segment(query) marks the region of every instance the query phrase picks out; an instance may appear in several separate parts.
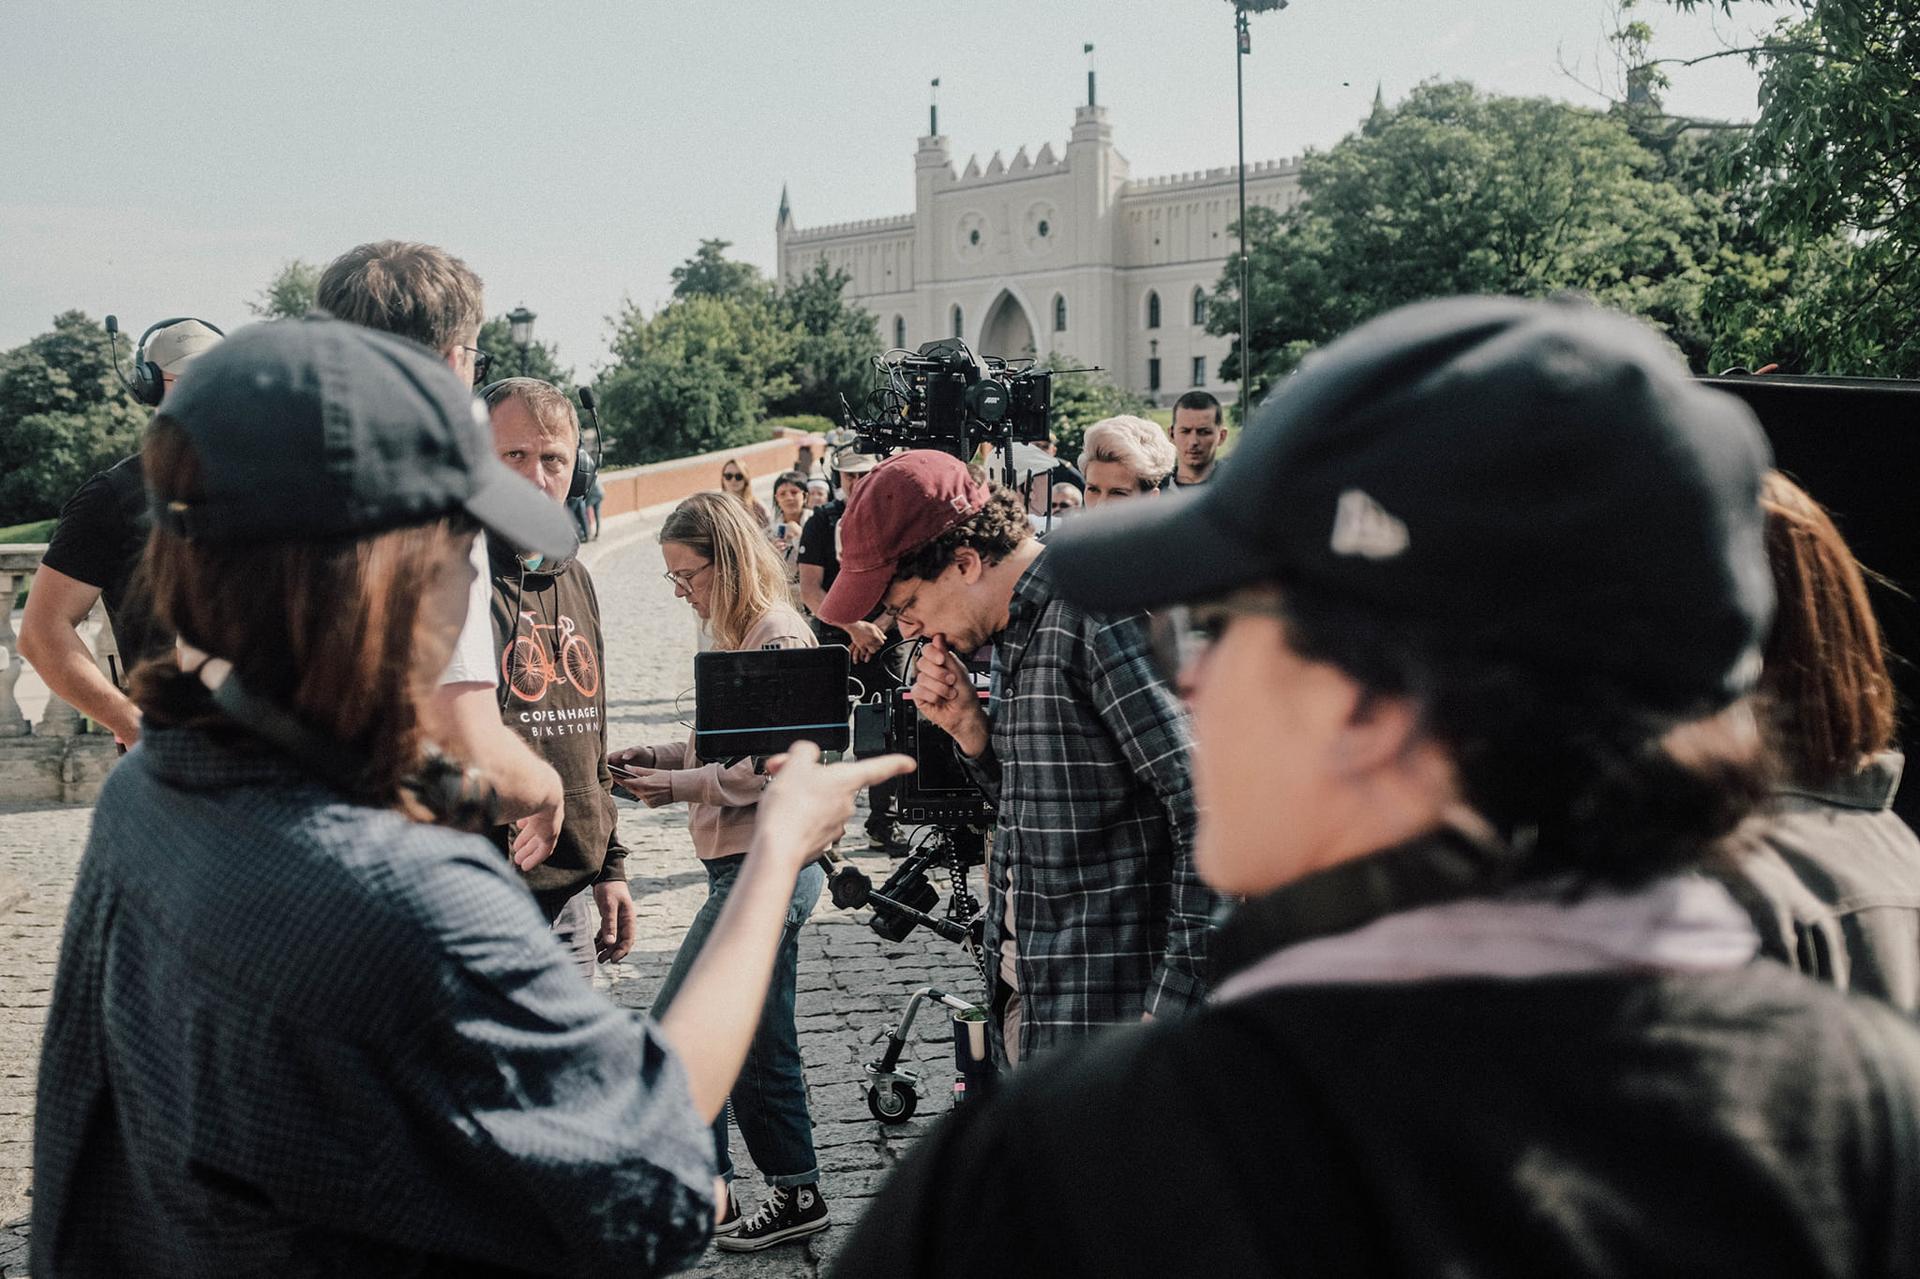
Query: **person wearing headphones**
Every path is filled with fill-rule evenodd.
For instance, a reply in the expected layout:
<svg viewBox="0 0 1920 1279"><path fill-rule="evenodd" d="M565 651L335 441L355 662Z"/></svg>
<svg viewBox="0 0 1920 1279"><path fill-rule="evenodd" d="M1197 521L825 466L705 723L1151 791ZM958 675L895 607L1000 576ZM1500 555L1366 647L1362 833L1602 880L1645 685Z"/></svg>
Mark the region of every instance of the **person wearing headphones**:
<svg viewBox="0 0 1920 1279"><path fill-rule="evenodd" d="M524 873L528 886L583 974L591 978L596 963L617 963L632 949L636 911L626 883L626 849L618 839L611 775L607 769L605 649L596 589L587 567L571 555L550 558L492 535L488 538L493 635L500 662L499 700L503 722L559 774L565 795L565 817L553 856ZM562 508L589 487L595 467L581 452L579 420L569 396L549 382L517 376L489 384L480 393L489 413L495 449L502 462ZM510 842L506 826L493 832L503 850ZM599 917L597 932L591 920L589 897Z"/></svg>
<svg viewBox="0 0 1920 1279"><path fill-rule="evenodd" d="M135 574L149 530L139 455L135 454L91 477L67 499L33 585L19 632L19 653L56 695L111 732L123 750L139 738L140 713L126 692L126 673L143 655L169 647L172 637L155 628ZM159 406L181 372L191 361L221 342L222 331L200 319L179 318L152 325L135 347L133 376L125 379L129 392L143 405ZM100 668L78 628L103 598L118 655L111 676Z"/></svg>
<svg viewBox="0 0 1920 1279"><path fill-rule="evenodd" d="M431 697L465 621L475 528L557 560L575 545L564 509L502 466L468 384L415 344L319 317L250 326L201 362L148 430L143 453L156 526L146 556L157 616L180 637L174 653L135 672L147 734L104 785L71 901L40 1066L33 1155L32 1267L36 1276L285 1274L661 1274L688 1262L711 1236L716 1173L710 1132L754 1036L797 877L849 818L856 790L912 767L903 757L822 767L813 746L797 745L759 799L760 818L727 901L673 1009L657 1020L618 1007L579 979L513 867L480 835L490 795L477 773L427 750L419 708Z"/></svg>

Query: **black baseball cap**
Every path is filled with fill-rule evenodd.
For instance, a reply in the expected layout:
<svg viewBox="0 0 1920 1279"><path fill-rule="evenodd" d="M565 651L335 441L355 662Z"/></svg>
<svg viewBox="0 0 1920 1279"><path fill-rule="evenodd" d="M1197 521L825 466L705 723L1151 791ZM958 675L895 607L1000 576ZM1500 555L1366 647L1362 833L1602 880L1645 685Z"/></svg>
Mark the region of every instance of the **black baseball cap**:
<svg viewBox="0 0 1920 1279"><path fill-rule="evenodd" d="M498 460L485 407L440 358L415 342L338 320L316 316L254 325L237 332L186 367L160 411L190 436L201 468L203 496L192 502L153 502L155 523L195 542L218 543L320 539L361 535L428 522L462 510L516 547L560 560L578 549L567 511Z"/></svg>
<svg viewBox="0 0 1920 1279"><path fill-rule="evenodd" d="M1757 494L1771 456L1753 415L1738 399L1695 383L1665 340L1645 325L1580 301L1458 298L1406 306L1366 324L1315 354L1265 402L1210 485L1083 515L1054 532L1048 554L1059 590L1085 607L1106 612L1215 597L1262 582L1354 604L1460 650L1624 687L1648 706L1674 712L1720 706L1752 687L1773 603Z"/></svg>

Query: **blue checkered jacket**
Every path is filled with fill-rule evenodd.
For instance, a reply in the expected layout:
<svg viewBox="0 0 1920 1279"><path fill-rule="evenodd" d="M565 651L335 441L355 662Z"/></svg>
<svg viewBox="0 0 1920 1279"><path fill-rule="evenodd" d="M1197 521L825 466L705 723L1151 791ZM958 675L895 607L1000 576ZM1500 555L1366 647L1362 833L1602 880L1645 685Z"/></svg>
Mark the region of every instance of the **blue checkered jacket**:
<svg viewBox="0 0 1920 1279"><path fill-rule="evenodd" d="M1022 1001L1022 1057L1100 1027L1181 1013L1201 1002L1215 896L1199 880L1192 862L1194 808L1189 769L1190 731L1185 709L1152 668L1142 614L1098 618L1055 596L1044 553L1016 583L1007 627L995 639L990 748L972 765L977 779L999 806L988 879L986 945L995 972L1010 890Z"/></svg>
<svg viewBox="0 0 1920 1279"><path fill-rule="evenodd" d="M684 1069L650 1022L618 1009L587 985L565 957L509 863L482 838L409 822L395 813L355 806L302 779L286 760L187 729L156 730L114 770L102 794L69 912L42 1057L34 1154L32 1265L35 1276L164 1274L168 1276L506 1274L631 1275L669 1271L703 1246L711 1223L712 1139L691 1105Z"/></svg>

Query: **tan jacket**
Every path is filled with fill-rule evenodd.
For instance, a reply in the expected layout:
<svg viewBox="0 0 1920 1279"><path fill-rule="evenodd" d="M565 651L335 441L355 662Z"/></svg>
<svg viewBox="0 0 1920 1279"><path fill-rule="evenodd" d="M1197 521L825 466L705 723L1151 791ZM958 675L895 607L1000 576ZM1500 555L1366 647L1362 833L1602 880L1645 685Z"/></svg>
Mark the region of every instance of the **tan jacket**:
<svg viewBox="0 0 1920 1279"><path fill-rule="evenodd" d="M716 763L689 764L695 757L691 732L684 741L639 748L634 764L672 771L669 779L671 800L688 804L690 830L696 855L703 860L747 852L753 835L759 797L770 779L756 770L755 760L743 760L729 767ZM779 648L816 647L815 635L803 617L793 609L782 605L768 612L747 632L739 651Z"/></svg>

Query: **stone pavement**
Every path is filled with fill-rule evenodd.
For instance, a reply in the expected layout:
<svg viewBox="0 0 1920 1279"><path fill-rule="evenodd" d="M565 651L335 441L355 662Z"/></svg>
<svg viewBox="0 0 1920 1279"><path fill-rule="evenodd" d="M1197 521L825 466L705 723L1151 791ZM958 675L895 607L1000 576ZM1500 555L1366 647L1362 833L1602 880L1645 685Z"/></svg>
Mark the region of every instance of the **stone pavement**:
<svg viewBox="0 0 1920 1279"><path fill-rule="evenodd" d="M871 912L838 912L824 894L801 943L797 1026L807 1066L816 1144L835 1227L804 1242L758 1254L730 1255L710 1248L689 1273L708 1276L796 1276L817 1274L847 1236L889 1168L946 1108L952 1073L946 1016L936 1007L922 1012L914 1048L923 1082L919 1116L901 1126L883 1128L867 1113L861 1064L878 1053L867 1041L899 1017L913 989L930 983L968 998L978 997L978 981L961 950L918 929L900 944L888 943L865 926ZM0 808L0 1279L25 1275L32 1114L39 1045L66 906L91 815L87 808ZM610 521L606 537L590 549L606 629L610 739L614 747L682 738L691 715L692 658L697 638L690 610L673 596L651 534L658 514ZM705 878L686 835L683 808L651 810L623 800L619 824L633 855L629 870L639 916L639 940L628 960L602 974L610 995L625 1006L644 1010L658 988L691 917L705 897ZM736 1133L733 1152L744 1211L752 1212L763 1191ZM888 874L886 858L867 854L857 815L845 846L877 885ZM24 898L7 908L9 882L25 890Z"/></svg>

